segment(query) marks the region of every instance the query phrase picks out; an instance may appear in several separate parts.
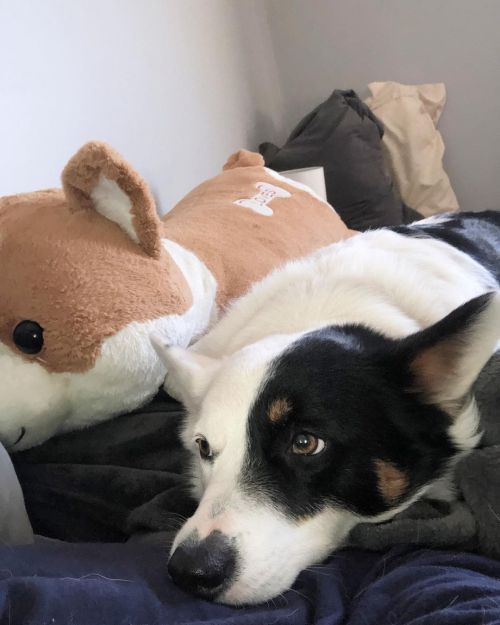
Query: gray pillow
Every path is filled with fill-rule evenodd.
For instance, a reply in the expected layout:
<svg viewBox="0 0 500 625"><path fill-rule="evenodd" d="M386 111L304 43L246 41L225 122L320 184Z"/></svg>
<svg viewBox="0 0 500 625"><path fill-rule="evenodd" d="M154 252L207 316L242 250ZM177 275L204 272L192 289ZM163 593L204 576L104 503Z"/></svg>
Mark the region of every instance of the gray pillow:
<svg viewBox="0 0 500 625"><path fill-rule="evenodd" d="M267 166L278 171L316 166L324 167L327 198L350 229L360 230L404 224L420 219L421 215L409 208L396 196L391 179L386 171L382 149L383 126L367 106L362 102L354 91L335 90L329 98L304 117L294 130L282 148L270 143L262 143L259 148Z"/></svg>

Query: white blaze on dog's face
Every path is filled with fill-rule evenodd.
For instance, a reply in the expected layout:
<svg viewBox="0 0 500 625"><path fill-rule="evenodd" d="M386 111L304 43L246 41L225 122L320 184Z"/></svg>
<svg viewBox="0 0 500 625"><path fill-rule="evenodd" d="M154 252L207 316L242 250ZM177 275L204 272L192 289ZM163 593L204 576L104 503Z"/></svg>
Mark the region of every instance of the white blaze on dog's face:
<svg viewBox="0 0 500 625"><path fill-rule="evenodd" d="M191 544L216 536L214 550L219 549L222 541L227 542L228 553L235 552L235 560L222 565L221 574L229 567L234 577L229 584L222 581L218 601L235 604L257 602L273 597L291 585L300 570L321 559L338 544L354 524L355 515L345 510L326 509L318 514L292 518L266 492L266 485L245 478L246 471L251 471L252 458L248 454L248 412L268 371L269 363L294 340L297 336L275 336L244 349L225 361L216 361L179 348L171 348L166 354L170 383L174 385L191 412L182 433L183 442L193 453L193 486L201 501L195 514L178 533L172 548L172 554L184 543ZM287 405L278 401L268 416L277 422L286 416Z"/></svg>
<svg viewBox="0 0 500 625"><path fill-rule="evenodd" d="M184 588L206 598L232 604L256 603L273 597L290 587L301 570L324 559L332 550L340 546L351 528L360 520L374 522L388 519L413 502L448 473L455 460L478 443L477 413L467 392L494 349L500 333L500 300L487 294L465 304L433 327L401 340L391 340L361 326L327 327L306 334L271 337L247 347L219 362L176 347L162 352L175 388L190 411L181 438L192 454L195 489L200 498L199 508L178 533L172 548L169 569L174 580Z"/></svg>

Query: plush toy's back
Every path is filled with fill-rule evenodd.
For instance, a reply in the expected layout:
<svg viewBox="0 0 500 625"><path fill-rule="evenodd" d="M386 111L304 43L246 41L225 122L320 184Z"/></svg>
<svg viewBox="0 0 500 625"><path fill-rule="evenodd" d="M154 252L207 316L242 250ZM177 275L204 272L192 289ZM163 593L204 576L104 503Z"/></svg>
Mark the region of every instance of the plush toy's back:
<svg viewBox="0 0 500 625"><path fill-rule="evenodd" d="M288 259L306 254L322 246L347 237L352 234L329 204L313 194L311 190L265 167L262 155L241 150L229 158L222 173L195 188L168 213L164 220L168 237L195 251L197 255L219 279L218 301L223 304L227 299L243 294L251 284Z"/></svg>
<svg viewBox="0 0 500 625"><path fill-rule="evenodd" d="M263 167L259 155L239 151L221 175L195 189L161 221L157 214L154 201L144 180L112 149L101 143L89 143L70 160L62 175L64 191L51 190L0 198L0 441L13 450L38 444L57 432L86 426L134 408L152 397L162 383L166 372L149 341L150 332L160 333L172 344L186 346L206 329L226 303L282 262L350 234L330 206Z"/></svg>

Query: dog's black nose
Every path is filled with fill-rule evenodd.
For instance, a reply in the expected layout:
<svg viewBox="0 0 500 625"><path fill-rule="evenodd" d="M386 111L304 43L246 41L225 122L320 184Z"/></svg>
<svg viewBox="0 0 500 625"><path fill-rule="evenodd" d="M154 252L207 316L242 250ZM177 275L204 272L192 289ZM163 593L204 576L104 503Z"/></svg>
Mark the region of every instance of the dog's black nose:
<svg viewBox="0 0 500 625"><path fill-rule="evenodd" d="M168 571L175 583L185 590L204 598L212 598L220 592L223 585L229 581L234 574L236 567L236 551L228 538L218 531L213 531L208 537L201 541L189 539L179 545L171 557L168 564Z"/></svg>

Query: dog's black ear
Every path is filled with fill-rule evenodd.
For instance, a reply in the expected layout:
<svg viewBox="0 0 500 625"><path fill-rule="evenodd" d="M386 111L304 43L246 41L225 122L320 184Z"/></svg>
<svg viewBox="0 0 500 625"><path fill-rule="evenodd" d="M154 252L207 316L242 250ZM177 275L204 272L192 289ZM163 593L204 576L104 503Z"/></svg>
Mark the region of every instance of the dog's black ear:
<svg viewBox="0 0 500 625"><path fill-rule="evenodd" d="M411 384L410 390L419 393L428 402L440 405L452 413L463 404L480 372L495 350L497 344L500 340L500 293L490 292L469 301L456 309L436 324L401 341L398 350L410 374Z"/></svg>

